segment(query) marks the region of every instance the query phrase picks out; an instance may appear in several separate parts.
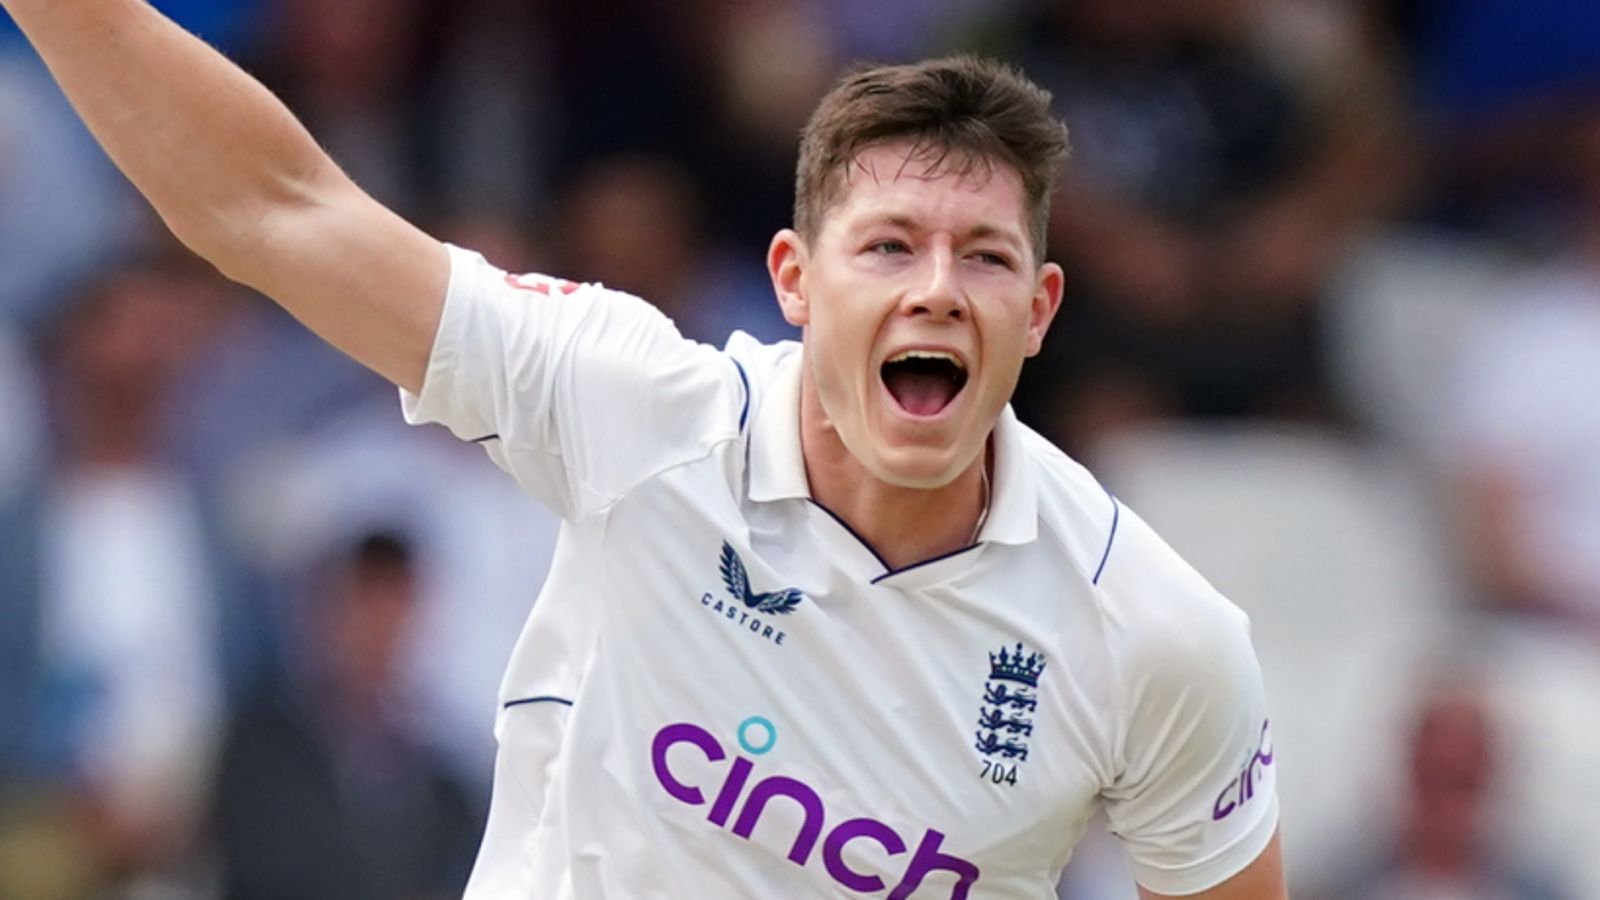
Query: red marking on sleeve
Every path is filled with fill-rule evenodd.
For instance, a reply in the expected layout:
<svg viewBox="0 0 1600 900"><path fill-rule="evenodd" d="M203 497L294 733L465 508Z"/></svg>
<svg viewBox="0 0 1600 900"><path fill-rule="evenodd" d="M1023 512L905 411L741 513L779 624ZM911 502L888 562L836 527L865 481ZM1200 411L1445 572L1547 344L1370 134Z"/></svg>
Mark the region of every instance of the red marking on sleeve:
<svg viewBox="0 0 1600 900"><path fill-rule="evenodd" d="M570 295L580 289L579 284L566 280L538 274L530 274L514 275L508 274L505 279L507 284L516 289L538 293L546 296L550 296L557 291L563 295Z"/></svg>

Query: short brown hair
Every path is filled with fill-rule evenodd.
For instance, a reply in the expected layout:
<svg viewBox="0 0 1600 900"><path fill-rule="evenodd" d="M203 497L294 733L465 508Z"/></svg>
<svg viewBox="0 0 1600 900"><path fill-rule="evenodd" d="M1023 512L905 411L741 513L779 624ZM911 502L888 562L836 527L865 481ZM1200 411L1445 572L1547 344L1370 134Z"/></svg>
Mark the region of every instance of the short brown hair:
<svg viewBox="0 0 1600 900"><path fill-rule="evenodd" d="M795 228L809 240L813 240L827 211L839 198L848 165L867 147L903 140L913 143L912 159L926 162L930 171L946 170L965 175L980 167L1007 164L1019 174L1024 189L1031 236L1038 261L1043 261L1050 196L1069 149L1066 127L1050 111L1050 94L1007 65L974 56L961 55L906 65L856 67L847 72L819 104L802 132L795 190Z"/></svg>

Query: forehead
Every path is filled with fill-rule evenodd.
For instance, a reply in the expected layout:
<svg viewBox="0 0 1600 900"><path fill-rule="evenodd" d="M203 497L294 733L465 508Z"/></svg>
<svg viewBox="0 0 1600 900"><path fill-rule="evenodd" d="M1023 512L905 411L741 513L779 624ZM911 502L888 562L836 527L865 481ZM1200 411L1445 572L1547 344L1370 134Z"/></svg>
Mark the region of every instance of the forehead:
<svg viewBox="0 0 1600 900"><path fill-rule="evenodd" d="M904 142L869 146L848 163L840 176L837 198L824 213L822 231L837 229L848 231L885 218L908 219L920 227L961 231L988 230L1026 241L1027 204L1020 176L1010 165L987 160L970 161L957 150L944 157Z"/></svg>

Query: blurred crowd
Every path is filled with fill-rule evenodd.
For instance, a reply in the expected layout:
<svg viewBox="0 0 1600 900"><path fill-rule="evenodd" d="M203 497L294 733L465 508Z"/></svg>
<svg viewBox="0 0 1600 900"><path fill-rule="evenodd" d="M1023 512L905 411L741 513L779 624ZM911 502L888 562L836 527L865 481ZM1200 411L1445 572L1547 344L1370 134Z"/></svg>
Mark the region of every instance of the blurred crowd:
<svg viewBox="0 0 1600 900"><path fill-rule="evenodd" d="M762 264L768 238L789 223L796 134L843 65L970 49L1011 60L1052 92L1075 145L1050 226L1051 253L1069 272L1066 302L1043 352L1024 372L1018 414L1088 464L1251 615L1274 713L1290 879L1295 897L1392 900L1549 900L1600 896L1600 370L1600 4L1573 0L155 0L273 87L362 186L439 237L482 251L501 267L604 282L657 303L688 337L719 344L737 327L769 340L796 336L779 315ZM486 812L496 682L549 560L557 525L470 445L401 424L394 390L176 246L98 151L15 29L0 22L0 898L449 898L463 886ZM1096 829L1061 883L1064 900L1133 898L1115 843Z"/></svg>

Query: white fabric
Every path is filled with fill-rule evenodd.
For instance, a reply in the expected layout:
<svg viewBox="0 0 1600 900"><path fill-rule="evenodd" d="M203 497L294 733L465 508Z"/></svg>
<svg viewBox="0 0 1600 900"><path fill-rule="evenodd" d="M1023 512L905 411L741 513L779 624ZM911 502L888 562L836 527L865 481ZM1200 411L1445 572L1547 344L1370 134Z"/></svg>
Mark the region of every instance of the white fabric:
<svg viewBox="0 0 1600 900"><path fill-rule="evenodd" d="M799 345L764 346L737 334L724 352L686 342L646 303L611 291L501 273L473 255L453 249L454 274L422 395L402 397L408 422L443 421L460 437L482 441L496 461L566 518L549 579L518 644L502 688L495 803L468 897L637 898L824 897L888 891L889 898L1048 897L1090 814L1104 805L1142 884L1160 893L1194 893L1227 879L1259 855L1276 826L1275 769L1263 693L1245 619L1077 465L1005 413L995 431L994 505L978 546L893 573L831 513L809 500L798 435Z"/></svg>

